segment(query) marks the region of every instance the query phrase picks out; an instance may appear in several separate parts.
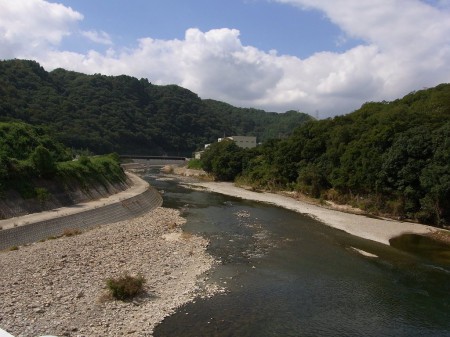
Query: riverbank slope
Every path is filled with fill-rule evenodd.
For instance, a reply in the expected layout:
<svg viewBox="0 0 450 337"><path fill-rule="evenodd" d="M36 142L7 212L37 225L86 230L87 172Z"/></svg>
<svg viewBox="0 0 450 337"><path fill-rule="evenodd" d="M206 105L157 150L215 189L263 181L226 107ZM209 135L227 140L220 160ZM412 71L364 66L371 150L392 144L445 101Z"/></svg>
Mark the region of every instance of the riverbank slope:
<svg viewBox="0 0 450 337"><path fill-rule="evenodd" d="M132 198L132 197L143 193L149 188L149 183L138 176L130 172L126 172L127 179L128 183L127 188L112 194L110 194L104 197L99 197L93 200L89 200L68 206L55 208L45 211L28 214L1 220L0 221L0 225L1 231L15 227L31 224L60 217L84 212L101 207Z"/></svg>
<svg viewBox="0 0 450 337"><path fill-rule="evenodd" d="M268 203L272 204L301 213L307 214L329 226L339 229L356 236L389 245L389 240L406 233L425 234L448 232L434 227L415 223L398 221L387 219L374 218L362 215L347 213L322 207L277 194L265 192L256 192L237 187L233 183L219 182L200 182L189 185L204 188L210 191L240 198Z"/></svg>

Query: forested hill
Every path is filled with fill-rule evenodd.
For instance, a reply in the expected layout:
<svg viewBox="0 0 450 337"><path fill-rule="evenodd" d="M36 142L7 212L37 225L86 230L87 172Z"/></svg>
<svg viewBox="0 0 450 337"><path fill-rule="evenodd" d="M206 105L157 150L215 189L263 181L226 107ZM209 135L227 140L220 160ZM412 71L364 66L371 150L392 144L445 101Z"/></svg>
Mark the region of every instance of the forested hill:
<svg viewBox="0 0 450 337"><path fill-rule="evenodd" d="M263 141L273 137L284 137L290 134L294 128L311 119L308 115L293 111L283 114L271 113L260 110L237 108L222 102L200 99L195 93L175 85L161 86L154 85L145 79L138 79L128 76L119 76L89 75L58 69L47 73L37 62L20 60L0 61L0 118L4 120L18 119L34 125L44 125L52 129L58 140L71 147L78 149L88 149L95 153L108 153L189 155L200 146L211 142L224 135L252 135Z"/></svg>
<svg viewBox="0 0 450 337"><path fill-rule="evenodd" d="M436 87L411 93L393 102L368 102L353 113L329 119L309 122L301 126L288 138L269 142L249 151L238 151L229 144L218 143L206 151L203 157L204 167L219 176L230 180L236 177L244 184L266 189L293 189L320 198L352 204L374 213L385 213L440 225L450 225L450 84L442 84Z"/></svg>

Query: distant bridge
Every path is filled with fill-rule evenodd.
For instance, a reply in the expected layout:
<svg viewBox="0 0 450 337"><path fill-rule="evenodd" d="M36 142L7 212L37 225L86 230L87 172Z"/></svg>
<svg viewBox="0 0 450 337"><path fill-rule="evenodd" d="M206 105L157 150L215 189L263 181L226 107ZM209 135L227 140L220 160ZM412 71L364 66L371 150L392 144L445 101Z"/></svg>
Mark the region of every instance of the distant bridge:
<svg viewBox="0 0 450 337"><path fill-rule="evenodd" d="M120 158L127 159L136 159L155 160L159 160L174 161L172 160L179 161L186 161L187 159L186 157L174 156L165 156L145 155L131 155L125 154L127 155L120 155Z"/></svg>
<svg viewBox="0 0 450 337"><path fill-rule="evenodd" d="M182 165L186 163L188 159L186 157L174 156L164 156L142 155L120 155L120 159L126 159L132 162L121 165L125 168L136 168L152 166L178 165Z"/></svg>

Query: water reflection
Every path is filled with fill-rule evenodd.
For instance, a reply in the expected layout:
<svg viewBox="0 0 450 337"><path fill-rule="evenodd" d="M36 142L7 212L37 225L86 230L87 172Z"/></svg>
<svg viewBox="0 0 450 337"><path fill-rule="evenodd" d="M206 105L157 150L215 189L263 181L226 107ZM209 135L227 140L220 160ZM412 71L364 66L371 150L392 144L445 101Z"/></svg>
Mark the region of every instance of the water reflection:
<svg viewBox="0 0 450 337"><path fill-rule="evenodd" d="M390 242L391 246L398 248L403 250L420 256L424 258L445 266L450 267L450 245L437 241L429 237L421 235L413 234L404 234L404 235L391 239Z"/></svg>

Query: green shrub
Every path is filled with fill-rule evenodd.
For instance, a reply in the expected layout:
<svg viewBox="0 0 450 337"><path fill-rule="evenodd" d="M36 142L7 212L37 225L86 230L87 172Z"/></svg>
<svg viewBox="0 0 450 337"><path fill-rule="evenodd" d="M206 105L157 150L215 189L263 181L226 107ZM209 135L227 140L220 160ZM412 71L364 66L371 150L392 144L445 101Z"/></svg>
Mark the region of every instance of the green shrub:
<svg viewBox="0 0 450 337"><path fill-rule="evenodd" d="M106 187L108 182L111 183L122 182L126 180L126 176L118 161L116 159L116 155L112 154L113 155L96 156L91 158L81 156L80 159L75 161L61 162L57 164L58 176L66 181L76 180L83 188L88 188L96 183L101 183Z"/></svg>
<svg viewBox="0 0 450 337"><path fill-rule="evenodd" d="M90 158L84 155L83 155L79 157L78 162L82 165L87 166L92 163L91 162Z"/></svg>
<svg viewBox="0 0 450 337"><path fill-rule="evenodd" d="M38 175L45 178L50 178L54 176L56 172L56 164L53 158L51 153L48 149L41 145L38 145L31 154L30 157L31 162Z"/></svg>
<svg viewBox="0 0 450 337"><path fill-rule="evenodd" d="M109 290L111 295L114 299L121 300L125 300L130 299L142 292L145 281L144 277L140 275L135 277L125 274L124 276L117 278L111 278L107 280L107 286Z"/></svg>
<svg viewBox="0 0 450 337"><path fill-rule="evenodd" d="M35 194L38 201L42 204L43 204L50 199L50 195L49 191L45 188L41 188L37 187L36 189L35 187Z"/></svg>
<svg viewBox="0 0 450 337"><path fill-rule="evenodd" d="M201 160L197 159L192 159L188 161L188 165L186 166L190 169L202 170Z"/></svg>

